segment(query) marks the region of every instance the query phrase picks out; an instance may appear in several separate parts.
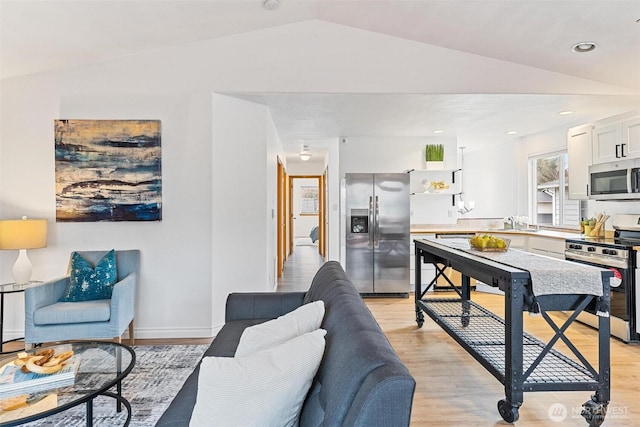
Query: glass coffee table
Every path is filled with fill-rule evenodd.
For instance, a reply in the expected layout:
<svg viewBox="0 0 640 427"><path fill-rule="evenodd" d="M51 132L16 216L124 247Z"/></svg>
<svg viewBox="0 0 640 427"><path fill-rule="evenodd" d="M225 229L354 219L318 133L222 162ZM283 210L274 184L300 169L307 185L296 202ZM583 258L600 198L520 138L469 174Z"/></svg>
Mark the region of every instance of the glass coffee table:
<svg viewBox="0 0 640 427"><path fill-rule="evenodd" d="M12 410L0 411L0 427L15 426L43 418L64 411L82 404L86 404L86 426L93 426L93 400L99 396L107 396L116 400L116 412L121 412L123 404L127 411L127 416L123 426L128 426L131 419L131 405L122 395L122 381L131 371L135 364L135 353L133 349L125 345L113 342L88 341L66 343L56 346L41 347L27 352L31 353L49 348L55 349L57 354L70 348L74 353L73 357L79 360L79 366L74 380L67 381L61 385L34 386L25 388L12 393L4 393L0 395L0 401L13 395L28 394L27 405ZM3 356L0 360L0 368L16 359L16 354Z"/></svg>

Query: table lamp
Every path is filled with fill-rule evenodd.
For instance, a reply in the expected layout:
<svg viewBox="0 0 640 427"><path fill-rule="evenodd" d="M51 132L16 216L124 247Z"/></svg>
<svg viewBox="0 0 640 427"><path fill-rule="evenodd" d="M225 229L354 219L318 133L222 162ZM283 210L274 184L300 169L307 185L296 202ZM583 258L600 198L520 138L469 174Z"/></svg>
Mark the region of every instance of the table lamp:
<svg viewBox="0 0 640 427"><path fill-rule="evenodd" d="M47 220L43 219L27 219L27 217L22 217L22 219L14 220L0 220L0 249L7 250L19 250L19 255L13 267L13 272L14 282L19 285L29 283L32 272L32 265L27 255L27 249L46 248L47 226Z"/></svg>

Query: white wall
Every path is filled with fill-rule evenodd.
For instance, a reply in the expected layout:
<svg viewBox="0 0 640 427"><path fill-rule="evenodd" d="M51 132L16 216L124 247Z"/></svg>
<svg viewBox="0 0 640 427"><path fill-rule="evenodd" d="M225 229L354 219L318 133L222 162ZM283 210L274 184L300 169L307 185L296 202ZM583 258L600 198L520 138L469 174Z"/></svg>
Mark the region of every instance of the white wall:
<svg viewBox="0 0 640 427"><path fill-rule="evenodd" d="M475 201L475 209L461 217L466 218L501 218L513 214L518 210L519 190L518 184L522 173L526 173L526 169L521 169L515 160L518 143L510 140L495 144L481 146L469 144L460 141L458 145L477 148L465 148L464 153L464 168L463 172L464 198L469 201Z"/></svg>
<svg viewBox="0 0 640 427"><path fill-rule="evenodd" d="M212 192L211 221L213 229L211 237L213 275L212 279L213 295L212 305L214 326L224 323L224 306L228 293L241 290L256 292L272 290L275 286L273 259L275 255L273 228L275 221L275 184L277 173L274 166L277 162L276 149L277 141L267 141L274 137L271 121L266 107L219 94L213 94L213 113ZM242 158L241 164L229 159Z"/></svg>
<svg viewBox="0 0 640 427"><path fill-rule="evenodd" d="M125 94L113 95L71 94L74 82L59 82L57 96L45 101L37 96L41 80L32 79L37 87L19 91L21 98L32 99L33 103L3 108L2 125L2 218L13 218L23 214L49 219L48 247L30 254L35 267L34 279L51 279L65 274L71 250L140 248L142 252L140 281L137 296L135 328L140 337L179 336L185 332L190 336L211 336L210 305L212 267L210 261L211 224L210 211L211 202L210 131L209 127L211 110L209 96L182 94ZM53 120L57 118L159 119L162 123L163 220L159 222L84 223L55 223ZM22 303L17 301L7 311L10 319L5 326L10 335L19 333L23 327ZM3 283L11 280L10 268L15 254L2 251L1 275ZM175 317L165 315L174 311L177 307L192 307L187 314ZM17 142L23 137L29 142L26 146Z"/></svg>
<svg viewBox="0 0 640 427"><path fill-rule="evenodd" d="M340 164L340 174L343 178L346 173L395 173L402 172L412 169L425 169L424 152L425 144L443 144L445 148L445 169L454 169L457 165L457 142L455 138L449 137L349 137L348 142L339 144Z"/></svg>
<svg viewBox="0 0 640 427"><path fill-rule="evenodd" d="M140 248L143 254L136 308L136 334L140 337L187 337L210 336L223 321L224 301L230 290L271 290L275 288L275 199L276 161L282 149L266 107L219 95L213 96L206 90L190 93L166 82L148 93L129 92L127 73L123 71L112 83L105 82L103 72L89 68L86 72L71 71L2 82L2 125L0 131L0 214L3 219L24 215L49 219L48 248L29 252L34 265L34 279L49 279L65 275L69 253L77 249ZM57 118L159 119L162 123L163 220L159 222L80 223L55 223L53 123ZM5 336L21 336L23 327L22 294L17 294L6 310ZM3 250L0 254L0 279L4 283L11 281L11 268L16 254ZM253 246L251 261L246 258L247 243ZM237 182L238 177L244 180L243 187ZM212 127L212 116L219 119Z"/></svg>
<svg viewBox="0 0 640 427"><path fill-rule="evenodd" d="M84 248L136 247L142 249L142 268L137 306L136 329L140 337L208 336L222 320L222 302L228 291L271 289L273 282L275 156L279 144L266 108L211 93L231 92L398 93L477 93L479 80L489 93L624 93L623 89L532 68L319 21L309 21L202 42L186 44L86 66L0 81L0 218L10 218L25 215L50 219L49 247L29 252L35 266L34 279L47 279L64 274L70 250ZM62 118L150 118L162 120L163 180L163 221L155 223L55 223L53 120ZM418 166L421 158L418 142L408 158L398 157L397 140L388 140L390 155L376 155L373 163L362 163L347 149L338 148L337 138L329 147L329 259L339 259L339 182L345 171L359 172L365 169L399 171ZM23 325L21 295L7 304L6 332L19 336ZM0 281L10 282L14 254L4 251L0 255ZM469 187L469 195L480 205L481 188ZM499 173L492 180L498 185ZM490 155L478 153L483 160Z"/></svg>
<svg viewBox="0 0 640 427"><path fill-rule="evenodd" d="M293 161L289 160L286 164L286 171L289 176L302 175L317 175L319 176L323 174L325 170L325 162L321 159L313 159L305 162L301 161Z"/></svg>
<svg viewBox="0 0 640 427"><path fill-rule="evenodd" d="M424 147L428 143L445 145L445 169L458 169L464 159L464 171L456 173L456 180L462 179L465 201L475 201L476 209L464 215L459 214L449 195L421 196L411 196L411 224L440 224L455 223L458 218L489 218L502 217L515 209L517 197L516 182L517 170L514 160L516 144L511 140L504 143L488 145L485 141L474 141L482 143L480 148L459 150L459 146L465 146L454 137L428 137L394 138L349 138L349 143L340 145L340 174L351 173L401 172L408 169L424 169ZM421 180L420 173L413 172L413 179ZM453 180L447 174L448 183ZM376 150L370 150L374 145Z"/></svg>
<svg viewBox="0 0 640 427"><path fill-rule="evenodd" d="M266 131L266 155L264 160L266 163L266 174L265 181L266 205L264 206L265 222L265 230L266 238L265 242L266 260L266 288L274 291L277 287L277 222L278 214L277 210L278 206L277 202L278 160L284 158L284 149L275 128L272 118L267 109L265 109Z"/></svg>
<svg viewBox="0 0 640 427"><path fill-rule="evenodd" d="M340 253L342 242L341 236L340 203L341 198L340 187L341 178L339 172L340 162L339 139L336 138L326 141L328 147L326 168L327 172L327 189L328 193L327 202L327 234L328 238L326 259L329 260L340 261L341 258Z"/></svg>

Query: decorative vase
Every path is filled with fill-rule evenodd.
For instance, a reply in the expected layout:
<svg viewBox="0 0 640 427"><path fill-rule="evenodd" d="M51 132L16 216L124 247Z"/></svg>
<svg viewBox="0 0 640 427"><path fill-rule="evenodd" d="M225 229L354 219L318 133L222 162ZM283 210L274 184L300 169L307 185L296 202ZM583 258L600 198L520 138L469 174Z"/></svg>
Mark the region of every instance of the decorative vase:
<svg viewBox="0 0 640 427"><path fill-rule="evenodd" d="M444 168L444 161L426 161L426 169L429 170L443 170Z"/></svg>

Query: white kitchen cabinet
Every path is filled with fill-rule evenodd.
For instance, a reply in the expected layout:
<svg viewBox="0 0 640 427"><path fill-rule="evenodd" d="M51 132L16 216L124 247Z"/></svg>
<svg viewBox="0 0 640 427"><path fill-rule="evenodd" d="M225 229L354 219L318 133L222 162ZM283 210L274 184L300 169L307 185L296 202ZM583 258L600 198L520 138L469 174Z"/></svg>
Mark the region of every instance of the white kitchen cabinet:
<svg viewBox="0 0 640 427"><path fill-rule="evenodd" d="M635 159L640 158L640 115L636 112L619 116L615 119L607 119L599 124L596 121L592 133L592 163L597 164L611 162L623 159Z"/></svg>
<svg viewBox="0 0 640 427"><path fill-rule="evenodd" d="M592 158L593 164L607 163L626 158L628 153L627 145L623 143L623 129L622 122L617 122L606 125L594 127L592 137Z"/></svg>
<svg viewBox="0 0 640 427"><path fill-rule="evenodd" d="M415 288L415 248L414 239L423 239L428 237L431 238L435 237L435 234L410 234L410 279L411 289L414 290ZM429 264L421 263L421 279L423 287L422 286L423 291L430 282L435 278L435 268L433 264Z"/></svg>
<svg viewBox="0 0 640 427"><path fill-rule="evenodd" d="M574 200L584 200L588 199L588 195L589 175L588 171L589 167L592 163L592 134L593 126L590 124L569 129L567 136L567 148L569 163L568 176L568 198Z"/></svg>
<svg viewBox="0 0 640 427"><path fill-rule="evenodd" d="M555 258L564 259L565 241L564 239L559 239L551 237L529 236L528 239L528 252L549 256Z"/></svg>
<svg viewBox="0 0 640 427"><path fill-rule="evenodd" d="M623 121L622 125L623 133L623 142L626 143L627 149L627 154L629 158L640 158L640 116L637 116L624 121Z"/></svg>

